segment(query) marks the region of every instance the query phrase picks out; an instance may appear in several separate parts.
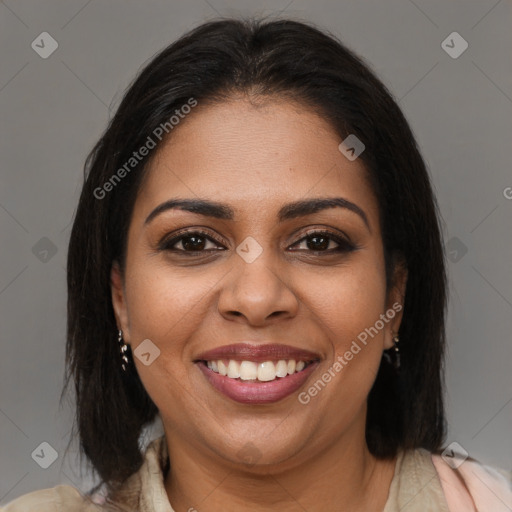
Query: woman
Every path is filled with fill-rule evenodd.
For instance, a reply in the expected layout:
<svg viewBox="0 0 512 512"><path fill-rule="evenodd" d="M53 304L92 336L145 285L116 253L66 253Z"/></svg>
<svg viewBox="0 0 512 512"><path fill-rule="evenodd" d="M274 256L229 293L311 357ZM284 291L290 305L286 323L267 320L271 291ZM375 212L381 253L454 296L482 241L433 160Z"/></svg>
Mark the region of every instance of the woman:
<svg viewBox="0 0 512 512"><path fill-rule="evenodd" d="M27 494L5 507L5 511L37 510L216 511L498 511L512 508L509 473L485 466L443 447L445 432L442 371L446 293L444 257L436 205L426 168L407 122L386 88L355 55L334 38L309 25L285 20L272 22L227 20L203 24L164 50L149 63L129 89L109 127L88 158L87 173L70 240L68 260L68 303L67 386L73 377L76 391L78 433L82 450L105 485L84 496L68 485ZM159 414L165 432L141 454L140 434Z"/></svg>

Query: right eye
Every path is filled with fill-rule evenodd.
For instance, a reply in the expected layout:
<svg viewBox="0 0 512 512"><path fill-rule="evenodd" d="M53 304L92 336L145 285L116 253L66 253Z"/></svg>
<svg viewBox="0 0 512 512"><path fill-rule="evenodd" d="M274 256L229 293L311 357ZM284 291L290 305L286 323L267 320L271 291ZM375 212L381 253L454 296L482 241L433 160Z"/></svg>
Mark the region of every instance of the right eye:
<svg viewBox="0 0 512 512"><path fill-rule="evenodd" d="M210 251L213 249L206 247L209 241L215 245L220 243L209 233L199 230L191 231L182 232L178 235L168 240L165 240L158 245L160 250L184 253L192 253L192 254L200 252ZM181 243L181 248L175 248L180 245Z"/></svg>

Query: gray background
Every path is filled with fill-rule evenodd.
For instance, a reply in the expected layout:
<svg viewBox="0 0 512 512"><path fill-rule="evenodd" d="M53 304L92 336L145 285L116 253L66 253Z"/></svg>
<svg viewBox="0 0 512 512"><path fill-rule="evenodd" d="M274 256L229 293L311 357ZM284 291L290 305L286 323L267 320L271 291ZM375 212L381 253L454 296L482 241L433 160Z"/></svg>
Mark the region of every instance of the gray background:
<svg viewBox="0 0 512 512"><path fill-rule="evenodd" d="M0 3L1 65L0 87L1 131L0 217L1 239L0 272L1 355L0 360L0 503L5 503L26 492L64 482L85 490L92 481L87 474L80 475L75 448L64 458L73 411L71 402L59 410L58 404L63 378L66 297L65 280L66 247L81 185L84 158L105 127L124 90L142 64L189 28L220 15L279 14L313 22L337 35L368 62L396 97L411 125L433 177L444 222L444 236L449 249L450 309L448 325L447 396L449 431L447 442L457 441L475 458L510 470L512 466L512 341L512 227L512 194L511 149L512 134L512 5L510 1L373 0L257 1L191 0L186 2L87 0L38 2L6 0ZM30 45L43 30L50 33L60 46L48 59L42 59ZM455 30L470 44L467 50L455 60L446 53L440 43ZM30 455L43 442L48 442L60 456L47 470L39 467Z"/></svg>

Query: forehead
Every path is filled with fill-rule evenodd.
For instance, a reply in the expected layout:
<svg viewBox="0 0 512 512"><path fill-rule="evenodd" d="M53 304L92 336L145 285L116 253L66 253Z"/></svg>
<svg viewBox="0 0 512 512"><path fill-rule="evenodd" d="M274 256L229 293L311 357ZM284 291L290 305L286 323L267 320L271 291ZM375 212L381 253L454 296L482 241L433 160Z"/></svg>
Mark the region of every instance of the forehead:
<svg viewBox="0 0 512 512"><path fill-rule="evenodd" d="M369 217L378 213L376 200L367 179L367 172L361 160L350 161L337 149L342 139L326 120L303 105L291 101L271 100L255 104L245 98L238 98L227 102L198 106L174 128L151 162L137 199L136 209L146 210L174 197L194 197L207 198L232 205L237 215L278 209L283 203L319 196L342 196L363 206Z"/></svg>

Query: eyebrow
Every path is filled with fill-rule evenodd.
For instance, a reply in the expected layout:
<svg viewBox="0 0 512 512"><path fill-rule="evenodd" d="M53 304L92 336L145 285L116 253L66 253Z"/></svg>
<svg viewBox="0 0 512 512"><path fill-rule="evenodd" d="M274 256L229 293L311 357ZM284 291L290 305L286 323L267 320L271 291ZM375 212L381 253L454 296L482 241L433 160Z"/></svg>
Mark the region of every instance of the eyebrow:
<svg viewBox="0 0 512 512"><path fill-rule="evenodd" d="M281 222L303 216L313 214L326 209L335 208L342 208L350 211L356 214L363 220L369 231L371 231L366 213L356 204L342 197L327 198L314 198L305 200L301 200L284 205L278 212L278 220ZM224 220L234 220L234 210L226 204L208 200L200 199L171 199L159 205L149 214L144 223L146 225L163 212L174 209L178 209L201 215Z"/></svg>

